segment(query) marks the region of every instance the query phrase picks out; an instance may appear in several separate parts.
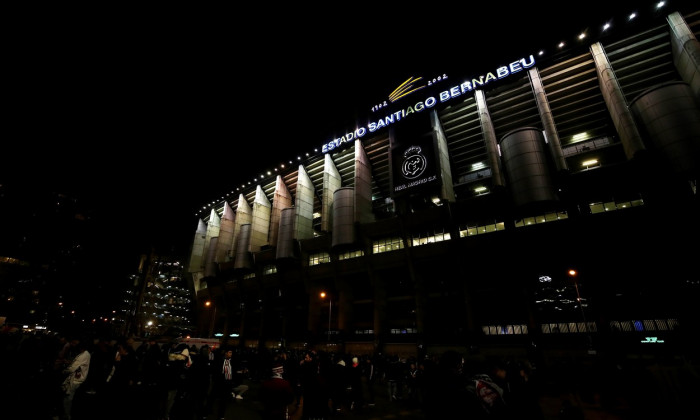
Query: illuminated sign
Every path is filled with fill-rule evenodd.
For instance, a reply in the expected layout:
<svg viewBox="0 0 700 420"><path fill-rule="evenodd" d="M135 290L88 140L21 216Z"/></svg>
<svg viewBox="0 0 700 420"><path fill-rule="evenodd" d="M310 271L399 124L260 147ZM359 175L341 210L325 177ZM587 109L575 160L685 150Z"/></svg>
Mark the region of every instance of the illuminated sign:
<svg viewBox="0 0 700 420"><path fill-rule="evenodd" d="M411 121L407 126L398 127L394 129L391 153L392 176L391 181L391 193L394 197L412 192L416 190L440 185L441 180L439 176L440 166L436 155L435 144L430 125L430 119L426 116Z"/></svg>
<svg viewBox="0 0 700 420"><path fill-rule="evenodd" d="M530 55L529 59L523 58L513 62L506 66L499 67L493 72L489 72L461 83L441 92L435 96L430 96L425 99L405 108L368 123L366 127L360 127L340 137L323 144L321 148L323 153L327 153L338 148L347 143L363 137L369 132L371 133L398 122L414 113L419 113L434 106L439 102L443 103L505 77L531 67L535 64L534 56ZM392 93L393 97L397 99L417 90L412 83L420 80L420 78L415 79L410 78Z"/></svg>
<svg viewBox="0 0 700 420"><path fill-rule="evenodd" d="M656 337L645 337L645 339L640 341L642 342L640 343L650 343L654 344L659 343L664 343L664 340L661 340Z"/></svg>

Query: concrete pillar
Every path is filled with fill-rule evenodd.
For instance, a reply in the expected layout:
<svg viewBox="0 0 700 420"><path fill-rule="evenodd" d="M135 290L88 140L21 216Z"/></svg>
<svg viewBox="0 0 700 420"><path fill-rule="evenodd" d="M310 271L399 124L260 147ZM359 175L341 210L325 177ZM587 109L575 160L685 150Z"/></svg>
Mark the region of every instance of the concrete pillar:
<svg viewBox="0 0 700 420"><path fill-rule="evenodd" d="M188 272L193 273L202 271L203 261L204 243L206 236L206 225L201 218L198 221L198 225L194 237L189 263Z"/></svg>
<svg viewBox="0 0 700 420"><path fill-rule="evenodd" d="M250 206L247 202L242 192L239 196L234 223L234 234L231 249L231 255L234 259L237 253L238 239L240 235L241 227L246 224L250 224L252 221L252 210Z"/></svg>
<svg viewBox="0 0 700 420"><path fill-rule="evenodd" d="M204 274L205 277L213 277L217 274L215 258L216 258L217 245L219 237L211 237L210 244L208 248L208 253L206 257L206 261L205 265Z"/></svg>
<svg viewBox="0 0 700 420"><path fill-rule="evenodd" d="M328 153L324 155L323 185L322 198L321 225L321 231L328 232L332 231L333 221L332 211L334 195L335 191L341 187L342 183L341 177L330 155Z"/></svg>
<svg viewBox="0 0 700 420"><path fill-rule="evenodd" d="M439 198L444 199L450 202L455 202L455 197L453 185L453 180L451 172L450 160L446 137L443 130L436 111L432 109L429 114L433 131L434 140L437 145L437 159L440 172L441 185L440 196Z"/></svg>
<svg viewBox="0 0 700 420"><path fill-rule="evenodd" d="M294 228L295 234L294 238L298 240L313 238L313 221L314 199L314 188L311 180L303 166L300 165L298 171L295 206L295 223Z"/></svg>
<svg viewBox="0 0 700 420"><path fill-rule="evenodd" d="M281 210L279 228L279 238L276 249L276 259L291 258L294 256L294 226L295 212L293 207L291 207Z"/></svg>
<svg viewBox="0 0 700 420"><path fill-rule="evenodd" d="M254 199L251 226L251 238L249 247L249 251L255 253L260 251L262 246L268 245L271 209L271 205L260 185L258 185L256 189L256 195Z"/></svg>
<svg viewBox="0 0 700 420"><path fill-rule="evenodd" d="M484 93L480 90L476 90L475 95L481 126L482 133L487 151L488 164L491 169L492 175L492 186L505 186L505 181L500 166L500 160L498 150L498 142L495 133L495 129L492 122L487 106Z"/></svg>
<svg viewBox="0 0 700 420"><path fill-rule="evenodd" d="M700 43L688 25L683 18L677 11L666 17L670 28L671 44L674 64L683 80L689 85L696 98L700 99Z"/></svg>
<svg viewBox="0 0 700 420"><path fill-rule="evenodd" d="M270 229L269 242L271 246L276 247L277 245L280 226L281 213L283 209L292 207L293 203L291 195L287 187L284 183L282 178L279 174L276 179L276 184L274 192L270 222Z"/></svg>
<svg viewBox="0 0 700 420"><path fill-rule="evenodd" d="M626 102L615 74L609 61L600 43L595 43L590 46L597 73L601 92L621 141L625 153L628 160L630 160L639 152L645 149L643 142L632 115Z"/></svg>
<svg viewBox="0 0 700 420"><path fill-rule="evenodd" d="M320 331L320 325L325 325L327 329L327 323L319 323L320 318L321 314L321 309L322 305L327 304L327 301L320 298L320 294L321 290L317 288L311 288L310 291L308 306L307 330L311 331L313 335L318 335Z"/></svg>
<svg viewBox="0 0 700 420"><path fill-rule="evenodd" d="M536 101L539 113L544 129L549 149L556 167L557 172L568 171L568 166L565 159L558 134L549 104L538 69L532 67L528 72L529 77Z"/></svg>
<svg viewBox="0 0 700 420"><path fill-rule="evenodd" d="M212 209L211 211L209 220L207 224L207 228L204 246L203 257L208 258L209 253L209 249L211 242L211 238L219 236L220 226L220 219L215 209ZM202 261L203 265L203 269L206 264L206 260Z"/></svg>
<svg viewBox="0 0 700 420"><path fill-rule="evenodd" d="M234 266L235 269L246 268L251 268L252 266L249 249L251 237L251 224L245 224L241 226L240 231L236 239L237 244L236 247L236 252Z"/></svg>
<svg viewBox="0 0 700 420"><path fill-rule="evenodd" d="M235 226L235 215L228 202L224 202L224 207L221 218L219 236L217 243L216 253L214 261L216 263L221 263L226 262L232 259L232 255L230 254L233 238Z"/></svg>
<svg viewBox="0 0 700 420"><path fill-rule="evenodd" d="M340 245L351 244L355 241L354 222L354 189L350 187L336 189L334 196L333 218L332 247Z"/></svg>
<svg viewBox="0 0 700 420"><path fill-rule="evenodd" d="M354 221L363 224L376 221L372 209L372 182L371 163L366 153L361 140L355 140L355 165L354 188L354 209L355 213L354 217Z"/></svg>

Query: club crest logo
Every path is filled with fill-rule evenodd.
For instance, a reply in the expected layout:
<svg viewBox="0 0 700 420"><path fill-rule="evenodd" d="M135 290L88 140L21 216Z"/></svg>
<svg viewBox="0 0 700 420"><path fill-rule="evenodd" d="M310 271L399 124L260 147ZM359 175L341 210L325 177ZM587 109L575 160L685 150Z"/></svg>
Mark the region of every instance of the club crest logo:
<svg viewBox="0 0 700 420"><path fill-rule="evenodd" d="M414 179L422 175L427 166L427 161L425 157L422 153L422 149L417 146L410 146L404 153L404 159L401 168L403 176L408 179Z"/></svg>

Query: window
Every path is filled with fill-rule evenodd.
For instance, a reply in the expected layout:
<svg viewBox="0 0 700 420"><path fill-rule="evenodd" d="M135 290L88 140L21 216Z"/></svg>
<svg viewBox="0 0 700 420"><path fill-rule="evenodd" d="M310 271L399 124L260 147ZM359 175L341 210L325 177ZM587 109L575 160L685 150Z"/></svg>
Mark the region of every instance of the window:
<svg viewBox="0 0 700 420"><path fill-rule="evenodd" d="M524 218L515 221L515 227L521 227L551 222L559 220L567 219L568 215L566 211L556 211Z"/></svg>
<svg viewBox="0 0 700 420"><path fill-rule="evenodd" d="M309 259L309 266L312 266L330 262L330 254L326 252L319 252L321 253L310 254Z"/></svg>
<svg viewBox="0 0 700 420"><path fill-rule="evenodd" d="M270 265L265 265L263 269L263 275L267 275L276 273L277 272L277 268L276 265L272 264L268 264Z"/></svg>
<svg viewBox="0 0 700 420"><path fill-rule="evenodd" d="M364 256L364 251L362 250L353 250L355 251L350 251L338 254L338 259L341 260L350 259Z"/></svg>
<svg viewBox="0 0 700 420"><path fill-rule="evenodd" d="M377 240L373 242L373 254L383 253L404 248L403 241L400 237L394 237L392 238L388 238Z"/></svg>
<svg viewBox="0 0 700 420"><path fill-rule="evenodd" d="M488 233L505 230L505 226L504 222L499 222L495 221L495 222L491 224L476 225L471 225L463 227L460 227L460 237L472 236L475 235Z"/></svg>
<svg viewBox="0 0 700 420"><path fill-rule="evenodd" d="M446 233L442 232L427 232L419 234L413 235L411 243L411 246L417 246L424 245L429 243L433 243L451 239L450 232Z"/></svg>
<svg viewBox="0 0 700 420"><path fill-rule="evenodd" d="M614 200L604 202L600 202L590 203L589 207L591 214L594 214L630 208L644 205L644 201L641 199L635 199L633 200L621 200L618 202Z"/></svg>
<svg viewBox="0 0 700 420"><path fill-rule="evenodd" d="M527 325L523 324L507 324L503 325L492 325L482 326L482 332L486 335L518 335L527 334L528 330Z"/></svg>

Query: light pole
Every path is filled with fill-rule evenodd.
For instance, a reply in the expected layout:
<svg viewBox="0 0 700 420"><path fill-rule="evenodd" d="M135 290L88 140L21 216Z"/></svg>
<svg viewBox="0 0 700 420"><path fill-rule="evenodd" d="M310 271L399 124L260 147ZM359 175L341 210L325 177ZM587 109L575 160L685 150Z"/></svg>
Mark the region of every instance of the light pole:
<svg viewBox="0 0 700 420"><path fill-rule="evenodd" d="M569 269L568 272L569 277L571 278L574 284L577 296L578 305L581 311L582 317L584 324L585 331L587 335L588 343L588 352L592 354L596 352L593 349L592 338L583 307L577 279L578 273L575 269Z"/></svg>
<svg viewBox="0 0 700 420"><path fill-rule="evenodd" d="M329 303L329 310L328 329L327 333L328 337L328 341L330 344L331 327L332 307L332 300L331 296L324 291L323 290L320 294L320 298L324 298L328 297Z"/></svg>

